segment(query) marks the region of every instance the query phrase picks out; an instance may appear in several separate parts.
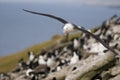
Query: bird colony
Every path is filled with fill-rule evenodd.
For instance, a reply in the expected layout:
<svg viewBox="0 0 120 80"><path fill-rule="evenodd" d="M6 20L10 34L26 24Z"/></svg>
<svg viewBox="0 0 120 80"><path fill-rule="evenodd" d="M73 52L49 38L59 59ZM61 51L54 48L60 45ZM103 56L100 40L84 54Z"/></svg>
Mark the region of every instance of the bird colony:
<svg viewBox="0 0 120 80"><path fill-rule="evenodd" d="M47 49L44 49L39 52L36 55L33 51L29 51L28 54L28 59L26 62L22 57L18 62L18 66L16 66L16 68L10 72L6 73L2 72L0 74L0 80L119 80L120 78L120 31L120 19L118 16L114 15L109 19L103 22L100 26L101 27L96 28L92 31L90 30L86 30L86 29L82 27L79 29L82 29L88 32L87 35L84 31L83 31L79 37L74 37L70 40L62 41L60 41L55 45L54 46ZM76 24L75 27L73 27L65 21L64 21L65 26L64 27L66 30L71 31L71 29L76 28ZM67 31L63 31L67 37L69 37ZM93 35L97 36L97 39L92 36L89 34L88 33L90 33ZM70 27L70 29L66 27L68 25ZM104 44L100 43L103 42Z"/></svg>

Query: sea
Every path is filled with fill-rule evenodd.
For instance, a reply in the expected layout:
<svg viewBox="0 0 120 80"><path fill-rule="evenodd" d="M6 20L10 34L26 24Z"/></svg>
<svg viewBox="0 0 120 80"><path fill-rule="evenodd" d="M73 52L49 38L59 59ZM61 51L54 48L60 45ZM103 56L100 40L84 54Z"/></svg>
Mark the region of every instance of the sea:
<svg viewBox="0 0 120 80"><path fill-rule="evenodd" d="M28 13L23 11L23 9L25 9L38 12L52 14L60 17L63 18L68 21L77 25L82 26L87 29L94 28L101 25L103 21L110 19L110 17L114 15L114 14L118 15L119 18L120 16L120 7L94 5L63 5L51 4L29 3L0 3L0 57L9 55L23 50L33 45L38 44L51 39L51 37L57 34L62 35L63 35L63 30L62 32L63 24L59 22L56 20L46 17L38 15Z"/></svg>

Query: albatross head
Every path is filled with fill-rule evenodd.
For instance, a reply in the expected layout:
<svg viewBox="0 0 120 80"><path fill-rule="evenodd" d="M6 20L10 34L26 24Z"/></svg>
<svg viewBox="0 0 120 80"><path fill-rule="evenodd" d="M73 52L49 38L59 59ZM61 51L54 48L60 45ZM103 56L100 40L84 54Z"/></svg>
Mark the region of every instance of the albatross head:
<svg viewBox="0 0 120 80"><path fill-rule="evenodd" d="M63 33L66 38L68 38L69 33L74 31L74 25L70 23L66 23L63 28Z"/></svg>

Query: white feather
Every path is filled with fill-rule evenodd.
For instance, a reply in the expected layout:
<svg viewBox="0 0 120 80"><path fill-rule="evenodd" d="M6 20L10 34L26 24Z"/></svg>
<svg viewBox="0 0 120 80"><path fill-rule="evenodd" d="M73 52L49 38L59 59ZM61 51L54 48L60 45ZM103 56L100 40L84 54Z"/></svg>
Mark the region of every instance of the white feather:
<svg viewBox="0 0 120 80"><path fill-rule="evenodd" d="M98 53L100 55L104 55L104 52L103 51L107 49L100 43L95 43L91 44L91 45L90 49L91 48L89 52Z"/></svg>
<svg viewBox="0 0 120 80"><path fill-rule="evenodd" d="M48 58L47 62L47 66L51 67L55 67L54 66L56 63L53 57L49 58Z"/></svg>
<svg viewBox="0 0 120 80"><path fill-rule="evenodd" d="M33 71L32 69L28 69L26 72L26 76L30 77L28 76L30 76L29 73Z"/></svg>
<svg viewBox="0 0 120 80"><path fill-rule="evenodd" d="M80 47L80 44L78 40L76 39L74 39L73 44L73 45L75 49Z"/></svg>
<svg viewBox="0 0 120 80"><path fill-rule="evenodd" d="M65 24L65 26L63 28L63 32L66 33L74 31L74 28L73 24L69 23Z"/></svg>
<svg viewBox="0 0 120 80"><path fill-rule="evenodd" d="M35 54L34 56L33 52L30 52L29 60L32 61L33 61L34 57L35 59Z"/></svg>
<svg viewBox="0 0 120 80"><path fill-rule="evenodd" d="M45 61L43 56L40 55L39 58L38 63L41 64L46 65L46 61Z"/></svg>
<svg viewBox="0 0 120 80"><path fill-rule="evenodd" d="M70 61L70 65L77 63L79 60L79 56L75 53L77 52L73 52L73 56Z"/></svg>

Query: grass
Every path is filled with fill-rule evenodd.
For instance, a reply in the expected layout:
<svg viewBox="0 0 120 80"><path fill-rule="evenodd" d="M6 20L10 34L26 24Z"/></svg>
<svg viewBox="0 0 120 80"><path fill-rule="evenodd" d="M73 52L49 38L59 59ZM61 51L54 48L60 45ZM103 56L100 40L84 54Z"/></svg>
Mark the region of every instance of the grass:
<svg viewBox="0 0 120 80"><path fill-rule="evenodd" d="M28 58L28 54L27 56L28 51L34 51L32 52L36 53L40 52L40 50L44 49L52 45L57 42L58 39L63 39L60 35L56 35L54 36L53 36L51 40L38 44L32 46L20 52L15 53L7 56L3 57L0 58L0 72L7 72L11 71L18 65L18 61L22 58L25 60L29 59ZM73 38L74 37L80 37L80 33L75 33L77 34L71 34L69 38L69 40Z"/></svg>
<svg viewBox="0 0 120 80"><path fill-rule="evenodd" d="M52 45L55 41L56 42L57 39L51 39L51 40L38 44L35 45L24 50L20 52L15 53L7 56L3 57L0 58L0 72L8 72L12 70L14 70L12 69L16 67L14 66L17 66L19 60L22 58L26 60L27 60L28 56L27 58L28 55L27 54L28 51L34 51L32 52L36 53L45 48L48 46Z"/></svg>
<svg viewBox="0 0 120 80"><path fill-rule="evenodd" d="M10 55L2 57L0 57L0 72L7 72L11 71L18 65L18 61L22 58L25 60L29 59L28 58L28 53L27 55L28 51L32 51L37 54L39 52L44 49L49 49L47 48L53 45L57 42L59 41L57 40L63 40L63 37L59 35L54 35L51 40L46 41L42 43L36 44L24 50ZM70 34L69 38L67 39L70 40L75 37L80 37L81 36L81 32L78 33ZM93 33L95 29L96 28L90 30L92 30Z"/></svg>

